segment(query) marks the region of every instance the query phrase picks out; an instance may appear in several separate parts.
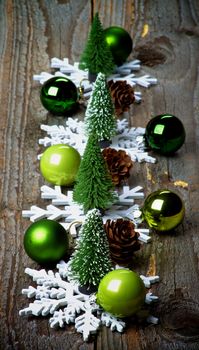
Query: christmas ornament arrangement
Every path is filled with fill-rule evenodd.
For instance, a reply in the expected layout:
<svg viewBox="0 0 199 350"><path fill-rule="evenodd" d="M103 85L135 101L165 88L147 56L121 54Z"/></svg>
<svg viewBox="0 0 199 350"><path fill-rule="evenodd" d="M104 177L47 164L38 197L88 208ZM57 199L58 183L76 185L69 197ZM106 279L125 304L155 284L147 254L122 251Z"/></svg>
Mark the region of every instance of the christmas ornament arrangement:
<svg viewBox="0 0 199 350"><path fill-rule="evenodd" d="M46 148L38 158L42 179L55 187L45 185L41 187L41 195L43 199L53 202L44 209L36 206L22 212L23 217L29 218L32 222L24 234L24 250L30 258L44 267L56 264L58 271L42 269L37 271L28 268L24 271L32 277L37 286L21 290L23 295L35 299L29 306L19 311L20 315L52 315L49 321L51 327L63 327L67 324L74 323L77 332L81 332L85 341L103 325L120 332L124 330L126 322L138 316L152 302L159 298L146 290L154 283L159 281L159 276L139 276L132 268L133 255L142 248L144 243L150 242L149 228L161 232L172 230L182 222L185 211L183 202L177 194L167 189L160 189L147 197L142 208L135 201L144 198L142 187L129 188L126 184L133 170L133 162L153 162L157 161L147 151L152 150L167 156L177 151L185 142L185 130L180 120L171 114L162 114L151 119L145 128L129 128L127 120L118 118L125 112L129 111L132 104L141 101L141 94L133 89L137 85L147 88L158 82L147 75L136 77L133 71L140 71L140 61L125 62L132 51L133 42L128 32L121 28L115 26L103 29L97 12L93 20L86 45L78 64L71 65L68 60L52 59L51 68L57 69L54 75L44 72L33 77L42 84L40 97L43 107L53 115L66 117L66 127L42 125L48 136L38 142ZM73 117L81 103L85 108L85 116L82 122ZM158 319L147 314L147 321L156 324ZM149 229L142 226L143 221L147 223ZM71 253L71 239L73 244Z"/></svg>

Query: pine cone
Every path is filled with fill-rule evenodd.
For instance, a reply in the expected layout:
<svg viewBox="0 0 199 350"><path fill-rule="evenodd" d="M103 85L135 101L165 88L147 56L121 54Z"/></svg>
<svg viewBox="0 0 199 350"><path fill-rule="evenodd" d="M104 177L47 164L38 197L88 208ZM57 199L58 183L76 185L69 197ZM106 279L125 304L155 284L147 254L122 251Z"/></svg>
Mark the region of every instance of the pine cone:
<svg viewBox="0 0 199 350"><path fill-rule="evenodd" d="M112 98L114 104L116 113L119 117L122 113L129 110L131 104L135 102L134 90L131 85L127 84L127 82L125 81L119 80L121 81L116 81L110 80L109 82L108 80L108 85Z"/></svg>
<svg viewBox="0 0 199 350"><path fill-rule="evenodd" d="M116 185L120 185L122 181L126 180L130 175L130 169L132 168L133 164L131 158L124 150L120 150L118 151L112 148L105 148L102 152L103 155L106 162L108 166L109 171L112 178L112 182Z"/></svg>
<svg viewBox="0 0 199 350"><path fill-rule="evenodd" d="M115 221L111 221L109 218L104 225L105 231L106 231L109 244L110 254L112 261L117 264L126 266L131 264L133 255L134 252L140 249L141 244L138 240L139 234L134 229L134 225L132 221L122 219L118 219Z"/></svg>

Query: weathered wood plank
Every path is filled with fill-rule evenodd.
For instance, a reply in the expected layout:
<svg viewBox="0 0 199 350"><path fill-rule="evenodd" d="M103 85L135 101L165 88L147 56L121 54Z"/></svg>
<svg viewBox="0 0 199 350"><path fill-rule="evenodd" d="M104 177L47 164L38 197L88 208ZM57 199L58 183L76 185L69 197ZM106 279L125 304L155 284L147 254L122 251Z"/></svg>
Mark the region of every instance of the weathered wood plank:
<svg viewBox="0 0 199 350"><path fill-rule="evenodd" d="M139 1L54 1L1 0L0 5L0 88L1 114L0 137L0 207L1 211L0 288L0 349L41 349L122 350L132 349L139 350L170 350L199 349L199 284L198 275L199 241L198 237L199 185L198 142L199 80L198 72L199 50L199 4L197 0ZM176 191L185 200L186 212L184 223L177 228L175 233L167 235L153 233L153 242L136 255L135 269L143 273L147 271L150 255L155 253L157 272L161 278L160 283L151 289L160 297L159 303L152 308L152 313L160 318L160 325L153 326L131 323L124 334L120 335L103 328L94 342L84 343L81 336L76 333L72 325L65 330L53 330L49 328L48 319L22 318L18 316L18 311L27 305L27 300L21 294L21 289L30 283L30 279L23 273L26 266L39 267L26 256L23 247L23 233L30 224L21 217L21 211L36 203L41 203L39 188L43 182L39 170L36 155L42 151L37 142L41 134L40 123L51 123L57 120L49 115L40 104L38 84L32 81L32 75L48 69L50 60L54 56L62 58L67 56L73 61L78 61L88 34L91 14L91 3L99 14L104 27L112 25L122 26L132 35L135 50L131 56L141 58L144 64L143 70L158 78L159 85L143 92L143 103L132 108L130 116L132 125L145 126L151 116L163 113L172 113L181 119L185 125L187 136L185 144L174 157L157 156L158 164L135 164L132 173L131 183L141 184L144 188L146 195L158 188L166 187ZM175 180L182 180L188 183L187 189L174 185ZM144 34L144 27L147 23L149 32ZM58 118L58 123L63 123L63 118Z"/></svg>

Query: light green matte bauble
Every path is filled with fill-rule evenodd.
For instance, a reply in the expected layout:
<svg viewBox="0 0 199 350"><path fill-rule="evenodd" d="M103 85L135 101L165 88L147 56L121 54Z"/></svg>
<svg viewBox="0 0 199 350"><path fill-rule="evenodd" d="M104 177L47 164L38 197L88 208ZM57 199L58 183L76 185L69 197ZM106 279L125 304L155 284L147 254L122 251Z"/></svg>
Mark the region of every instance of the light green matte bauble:
<svg viewBox="0 0 199 350"><path fill-rule="evenodd" d="M47 148L42 155L40 161L40 169L43 176L47 181L53 184L63 186L67 186L72 185L75 181L76 177L79 167L81 158L79 152L71 146L62 144L56 144L58 145L53 145Z"/></svg>
<svg viewBox="0 0 199 350"><path fill-rule="evenodd" d="M137 273L130 270L124 269L118 269L110 272L104 276L99 285L97 295L97 301L100 306L106 311L118 317L127 317L132 315L138 312L143 305L145 300L146 290L144 284L142 280Z"/></svg>
<svg viewBox="0 0 199 350"><path fill-rule="evenodd" d="M24 248L28 256L35 261L42 264L46 264L58 262L61 259L67 254L69 246L69 241L67 233L63 226L54 220L43 219L33 223L26 231L24 237Z"/></svg>
<svg viewBox="0 0 199 350"><path fill-rule="evenodd" d="M180 197L175 193L166 189L162 189L164 190L159 190L152 193L147 197L144 203L142 210L143 216L146 221L150 227L158 231L169 231L173 229L179 225L182 221L184 217L185 211L184 205Z"/></svg>

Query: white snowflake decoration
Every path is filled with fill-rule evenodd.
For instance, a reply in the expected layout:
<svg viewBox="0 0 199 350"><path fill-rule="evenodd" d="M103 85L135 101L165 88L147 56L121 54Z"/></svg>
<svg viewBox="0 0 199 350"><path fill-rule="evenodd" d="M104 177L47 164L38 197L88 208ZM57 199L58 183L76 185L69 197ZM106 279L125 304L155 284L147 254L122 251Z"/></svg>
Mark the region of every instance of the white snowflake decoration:
<svg viewBox="0 0 199 350"><path fill-rule="evenodd" d="M80 63L76 62L73 65L69 63L68 57L62 60L57 58L51 58L51 67L59 70L52 74L46 72L42 72L33 76L33 79L40 82L42 84L49 79L55 76L63 76L67 78L72 80L77 87L83 86L84 91L84 97L88 99L91 93L93 85L88 81L88 71L84 71L78 68ZM109 77L109 80L113 79L114 81L119 80L126 80L129 85L133 86L133 87L137 85L141 87L148 88L153 85L157 84L157 79L149 76L150 75L146 74L137 77L133 72L134 71L138 72L141 68L141 62L139 60L135 60L126 63L116 68L114 74ZM135 101L140 103L141 99L141 92L135 90Z"/></svg>
<svg viewBox="0 0 199 350"><path fill-rule="evenodd" d="M41 316L53 315L49 320L51 328L64 326L71 323L75 324L76 331L82 333L84 341L88 340L91 334L95 334L99 328L101 324L104 325L114 331L122 332L126 325L124 321L102 310L98 304L96 304L96 298L94 294L88 295L83 294L79 291L78 286L74 281L70 280L70 262L68 263L61 261L57 266L59 272L47 271L43 269L39 271L34 269L26 268L25 271L36 282L37 286L36 288L31 286L22 290L22 294L27 296L29 298L35 298L35 300L29 304L29 306L19 311L19 316L26 316L30 315ZM151 292L146 294L146 303L149 304L152 302L157 301L158 297L153 296ZM150 316L147 322L156 324L158 322L157 318ZM146 276L147 285L149 288L149 280Z"/></svg>
<svg viewBox="0 0 199 350"><path fill-rule="evenodd" d="M60 186L56 186L52 188L46 185L41 187L41 197L50 200L52 200L52 204L46 206L46 209L41 208L36 205L31 206L30 210L23 210L21 215L25 218L29 218L33 222L46 218L52 220L59 220L65 229L69 229L71 223L76 222L82 223L85 219L85 215L82 206L79 205L73 202L72 195L72 191L68 191L66 195L62 193ZM123 186L123 189L122 193L118 195L118 198L114 205L106 211L103 217L104 224L108 218L114 220L120 218L128 219L134 222L135 226L135 230L139 233L139 240L145 243L151 242L151 238L149 235L149 229L144 228L140 228L139 225L142 222L141 211L138 204L135 204L135 199L143 199L144 197L141 186L138 186L131 189L127 186ZM58 208L62 206L65 208Z"/></svg>
<svg viewBox="0 0 199 350"><path fill-rule="evenodd" d="M117 135L112 138L112 142L110 147L119 150L124 150L131 157L132 161L143 162L155 163L156 159L148 155L146 151L145 136L145 128L138 127L136 128L134 127L128 128L128 121L124 119L117 122ZM68 144L78 150L78 151L82 156L86 147L87 138L84 133L84 124L82 121L78 121L78 119L68 118L66 122L66 127L62 126L53 125L51 126L42 124L41 127L42 130L46 131L48 136L43 138L39 139L39 144L43 145L44 147L48 147L55 144ZM37 157L40 158L41 154Z"/></svg>

